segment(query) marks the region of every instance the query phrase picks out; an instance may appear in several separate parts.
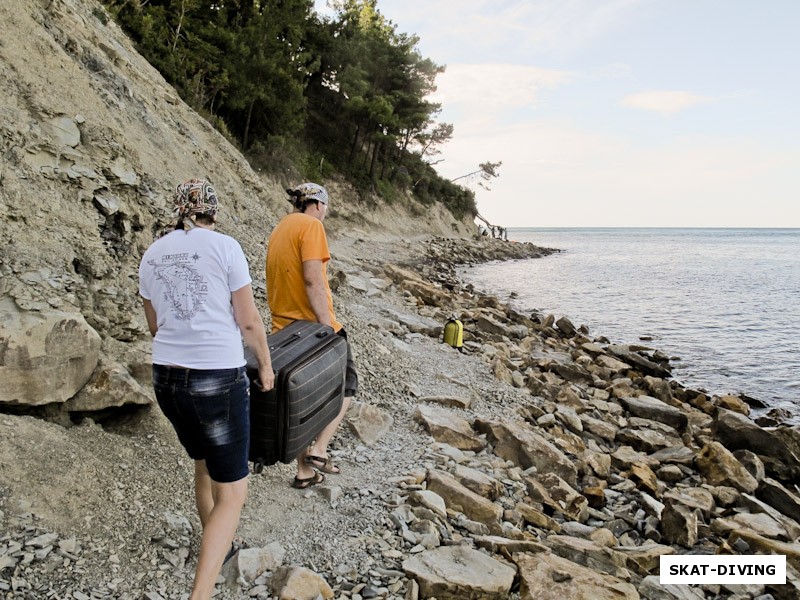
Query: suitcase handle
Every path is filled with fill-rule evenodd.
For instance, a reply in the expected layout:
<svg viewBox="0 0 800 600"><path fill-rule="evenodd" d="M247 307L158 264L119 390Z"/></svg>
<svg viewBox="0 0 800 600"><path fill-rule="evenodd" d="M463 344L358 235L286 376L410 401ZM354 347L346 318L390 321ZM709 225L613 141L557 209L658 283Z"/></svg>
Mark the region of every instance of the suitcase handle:
<svg viewBox="0 0 800 600"><path fill-rule="evenodd" d="M276 346L275 348L284 348L293 344L302 337L300 334L295 333L290 337L285 340L280 346ZM329 335L329 331L320 331L315 334L315 337L319 338L323 338ZM272 350L273 348L269 348Z"/></svg>
<svg viewBox="0 0 800 600"><path fill-rule="evenodd" d="M290 337L285 340L284 341L280 346L276 346L275 348L283 348L295 343L297 340L301 338L301 336L300 335L295 333Z"/></svg>

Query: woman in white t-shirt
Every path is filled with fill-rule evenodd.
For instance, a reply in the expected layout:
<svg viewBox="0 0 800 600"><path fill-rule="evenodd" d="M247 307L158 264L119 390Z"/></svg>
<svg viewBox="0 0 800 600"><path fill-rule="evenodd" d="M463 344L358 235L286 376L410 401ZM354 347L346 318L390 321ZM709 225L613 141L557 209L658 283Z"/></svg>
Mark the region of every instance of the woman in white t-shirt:
<svg viewBox="0 0 800 600"><path fill-rule="evenodd" d="M207 181L192 179L176 187L174 230L154 242L145 253L140 264L140 292L149 329L153 337L153 382L158 403L173 426L181 443L195 463L196 503L203 529L191 600L210 598L223 562L236 547L232 543L247 493L248 459L250 427L249 410L249 383L245 370L242 337L257 356L260 386L268 391L274 386L274 380L264 326L254 301L247 261L239 244L233 238L214 231L218 204L216 192Z"/></svg>

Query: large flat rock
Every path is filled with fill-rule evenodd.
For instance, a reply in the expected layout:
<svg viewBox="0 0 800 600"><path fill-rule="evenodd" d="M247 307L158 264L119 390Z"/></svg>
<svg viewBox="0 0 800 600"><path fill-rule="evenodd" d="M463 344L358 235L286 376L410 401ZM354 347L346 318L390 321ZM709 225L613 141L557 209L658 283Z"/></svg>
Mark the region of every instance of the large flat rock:
<svg viewBox="0 0 800 600"><path fill-rule="evenodd" d="M513 558L519 569L521 600L639 600L640 596L635 587L631 584L609 575L599 573L553 554L514 554Z"/></svg>
<svg viewBox="0 0 800 600"><path fill-rule="evenodd" d="M434 597L440 600L502 600L508 597L516 574L515 569L506 563L498 561L487 554L464 546L448 546L421 553L404 561L402 566L407 575L416 580L420 588L420 596L424 598Z"/></svg>
<svg viewBox="0 0 800 600"><path fill-rule="evenodd" d="M686 427L688 420L687 416L678 409L656 398L648 396L633 397L621 398L620 401L627 409L631 413L639 417L660 422L670 426L679 431L683 431Z"/></svg>
<svg viewBox="0 0 800 600"><path fill-rule="evenodd" d="M10 299L0 300L0 380L4 381L0 389L0 403L35 406L52 403L63 403L75 395L89 379L98 363L101 341L100 335L88 324L80 313L74 312L53 311L45 312L20 310Z"/></svg>

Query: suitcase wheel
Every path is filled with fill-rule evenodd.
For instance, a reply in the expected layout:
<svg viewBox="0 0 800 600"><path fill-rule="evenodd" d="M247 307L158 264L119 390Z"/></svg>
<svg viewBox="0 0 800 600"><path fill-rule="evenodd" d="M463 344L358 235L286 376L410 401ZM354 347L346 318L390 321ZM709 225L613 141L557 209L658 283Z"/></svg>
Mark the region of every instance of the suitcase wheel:
<svg viewBox="0 0 800 600"><path fill-rule="evenodd" d="M258 461L254 463L253 472L256 474L261 474L263 470L264 466L263 462Z"/></svg>

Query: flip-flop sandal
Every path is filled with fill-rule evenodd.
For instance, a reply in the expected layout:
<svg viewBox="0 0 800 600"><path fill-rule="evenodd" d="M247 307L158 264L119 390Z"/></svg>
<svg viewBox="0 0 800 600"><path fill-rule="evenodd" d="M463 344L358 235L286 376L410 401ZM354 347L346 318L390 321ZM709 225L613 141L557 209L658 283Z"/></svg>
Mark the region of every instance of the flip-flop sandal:
<svg viewBox="0 0 800 600"><path fill-rule="evenodd" d="M306 489L310 487L324 482L325 478L324 473L317 472L311 477L303 479L295 477L293 483L291 484L293 488L300 489Z"/></svg>
<svg viewBox="0 0 800 600"><path fill-rule="evenodd" d="M238 551L247 547L246 543L241 540L234 539L231 544L231 547L223 560L223 564L227 563Z"/></svg>
<svg viewBox="0 0 800 600"><path fill-rule="evenodd" d="M305 459L305 463L325 473L332 474L339 474L341 471L339 467L333 463L329 456L327 458L311 455L307 455Z"/></svg>

